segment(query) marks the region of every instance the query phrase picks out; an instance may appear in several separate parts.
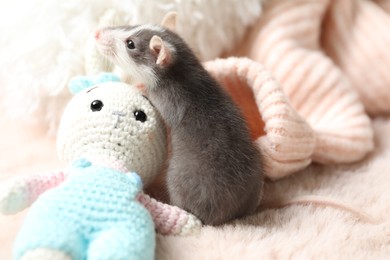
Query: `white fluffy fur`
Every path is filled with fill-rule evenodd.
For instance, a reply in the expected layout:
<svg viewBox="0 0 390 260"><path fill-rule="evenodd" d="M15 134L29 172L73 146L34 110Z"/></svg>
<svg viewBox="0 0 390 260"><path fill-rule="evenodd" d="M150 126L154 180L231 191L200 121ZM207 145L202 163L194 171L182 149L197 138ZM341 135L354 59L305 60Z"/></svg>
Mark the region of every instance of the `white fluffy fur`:
<svg viewBox="0 0 390 260"><path fill-rule="evenodd" d="M114 59L119 67L131 69L133 71L126 71L125 69L125 74L131 75L135 78L127 78L128 83L136 84L141 82L146 84L147 86L154 87L157 81L156 76L152 68L145 65L140 65L135 63L129 56L125 45L125 41L140 30L146 28L155 31L161 28L148 25L145 25L140 28L136 28L128 32L124 30L120 29L116 30L101 30L98 40L96 41L96 45L97 49L101 51L105 55L109 57L115 57ZM148 80L148 82L144 82L144 78Z"/></svg>
<svg viewBox="0 0 390 260"><path fill-rule="evenodd" d="M67 0L69 1L52 0L48 1L44 0L16 1L0 1L0 30L3 34L0 38L0 83L4 86L5 104L8 112L20 117L37 119L41 122L49 122L55 128L64 106L70 97L65 87L71 77L85 73L84 55L86 51L88 38L98 25L100 17L111 8L115 9L117 23L139 23L150 22L159 23L166 12L175 9L178 13L178 19L177 30L195 50L203 60L212 59L233 47L242 37L247 26L254 22L261 12L261 0L247 0L243 1L231 0L131 0L126 1L120 0L107 1L101 0L89 1Z"/></svg>

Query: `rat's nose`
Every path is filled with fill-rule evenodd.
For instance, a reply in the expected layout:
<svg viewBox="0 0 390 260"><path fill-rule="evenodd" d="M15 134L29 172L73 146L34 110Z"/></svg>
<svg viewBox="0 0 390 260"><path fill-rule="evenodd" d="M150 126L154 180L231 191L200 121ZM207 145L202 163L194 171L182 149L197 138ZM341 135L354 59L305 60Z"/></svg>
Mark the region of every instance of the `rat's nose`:
<svg viewBox="0 0 390 260"><path fill-rule="evenodd" d="M94 34L95 39L98 40L100 36L101 32L101 30L96 30Z"/></svg>

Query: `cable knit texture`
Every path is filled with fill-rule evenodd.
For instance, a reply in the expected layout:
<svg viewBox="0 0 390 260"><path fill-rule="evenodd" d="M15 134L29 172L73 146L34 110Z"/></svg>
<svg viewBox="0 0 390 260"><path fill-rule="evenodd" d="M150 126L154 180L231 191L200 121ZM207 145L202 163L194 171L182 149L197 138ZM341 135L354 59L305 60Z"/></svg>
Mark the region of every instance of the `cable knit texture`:
<svg viewBox="0 0 390 260"><path fill-rule="evenodd" d="M264 123L264 135L260 136L255 136L257 144L264 155L265 172L268 177L275 178L279 178L290 174L307 166L311 161L311 157L314 151L315 145L315 139L313 131L310 127L295 111L291 106L286 96L279 85L270 73L260 64L247 59L230 58L216 60L205 64L206 69L231 93L239 94L243 88L250 88L253 92L256 104L261 118L252 118L250 122L256 122L262 126L261 119ZM255 124L252 129L257 126Z"/></svg>
<svg viewBox="0 0 390 260"><path fill-rule="evenodd" d="M322 19L326 14L328 1L274 1L268 5L269 11L262 17L262 25L257 33L255 42L252 46L249 56L255 60L263 62L273 73L282 86L292 105L308 122L317 133L316 137L317 147L313 158L317 161L325 163L337 163L352 162L360 159L373 148L372 131L369 118L367 116L355 90L351 85L350 81L334 61L321 50L321 29ZM359 64L349 64L351 68Z"/></svg>
<svg viewBox="0 0 390 260"><path fill-rule="evenodd" d="M257 117L253 117L253 111L244 111L255 138L265 157L266 175L274 179L286 176L304 168L313 161L324 163L345 163L359 160L373 149L373 136L369 118L364 112L362 105L353 89L346 85L334 84L337 75L342 76L336 71L331 71L330 80L325 80L320 84L313 83L311 79L324 70L311 69L311 65L303 66L304 70L312 76L300 80L300 86L292 84L285 84L290 87L286 91L275 79L260 63L244 58L228 58L205 63L206 69L239 101L251 102L248 98L238 96L245 91L244 88L250 88L258 110ZM288 64L293 59L294 63L298 62L293 54L291 59L286 58L284 62ZM264 133L258 132L258 126L264 126ZM292 75L288 79L293 81L298 79ZM282 72L287 73L292 69L288 67ZM329 61L324 61L324 65L330 65ZM316 53L313 57L319 57ZM279 65L283 67L288 65Z"/></svg>
<svg viewBox="0 0 390 260"><path fill-rule="evenodd" d="M240 103L240 93L236 90L251 87L258 111L246 110L246 115L255 138L261 141L268 165L274 165L267 169L267 175L272 178L280 178L303 168L312 161L328 164L356 162L365 157L374 147L372 126L368 114L374 115L390 113L390 79L385 71L390 65L390 57L386 48L388 34L383 32L390 25L386 1L352 1L348 0L334 1L302 1L298 0L288 1L273 0L265 2L263 14L234 54L247 57L260 64L251 63L235 58L229 58L224 61L219 60L206 66L210 71L235 98ZM257 72L258 80L250 82L250 68L241 69L246 66L262 68L262 63L272 74L270 82L260 80L262 74ZM291 117L281 116L286 113L280 104L288 103L287 110L299 116L311 130L306 131L298 130L300 126L294 125ZM260 89L264 89L273 84L281 88L282 101ZM255 128L262 124L266 127L263 135ZM278 128L271 128L270 119L279 124ZM283 168L274 166L282 160L286 161ZM277 132L282 141L270 137ZM263 106L262 99L272 105ZM275 155L275 151L280 151L279 157ZM307 149L305 153L299 154L303 149ZM306 142L301 142L306 135ZM293 153L296 157L288 158ZM311 144L313 151L308 148Z"/></svg>

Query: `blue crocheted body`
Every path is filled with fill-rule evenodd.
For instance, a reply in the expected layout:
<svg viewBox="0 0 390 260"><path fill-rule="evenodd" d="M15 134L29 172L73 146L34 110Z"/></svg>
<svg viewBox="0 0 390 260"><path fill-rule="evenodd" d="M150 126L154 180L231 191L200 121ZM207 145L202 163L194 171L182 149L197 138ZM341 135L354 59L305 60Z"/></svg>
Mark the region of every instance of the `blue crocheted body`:
<svg viewBox="0 0 390 260"><path fill-rule="evenodd" d="M138 175L132 173L124 174L112 169L93 165L85 160L79 161L77 165L71 168L67 180L57 187L44 193L32 206L15 243L15 256L17 260L27 251L39 248L46 248L59 250L66 253L75 260L92 259L153 259L155 247L155 233L153 221L149 212L135 199L141 188L141 184Z"/></svg>

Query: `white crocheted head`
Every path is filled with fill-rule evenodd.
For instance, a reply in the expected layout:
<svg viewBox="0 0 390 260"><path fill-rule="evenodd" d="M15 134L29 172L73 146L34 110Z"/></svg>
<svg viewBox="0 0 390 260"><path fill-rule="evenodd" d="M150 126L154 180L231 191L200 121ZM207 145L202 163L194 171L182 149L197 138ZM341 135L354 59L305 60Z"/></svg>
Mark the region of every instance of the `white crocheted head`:
<svg viewBox="0 0 390 260"><path fill-rule="evenodd" d="M57 148L60 158L70 163L77 159L84 158L100 163L105 160L119 167L124 167L129 171L133 171L140 175L146 186L160 171L166 157L166 131L162 120L157 111L148 100L138 89L133 86L119 82L103 82L82 90L77 89L77 93L69 103L64 111L58 133Z"/></svg>

